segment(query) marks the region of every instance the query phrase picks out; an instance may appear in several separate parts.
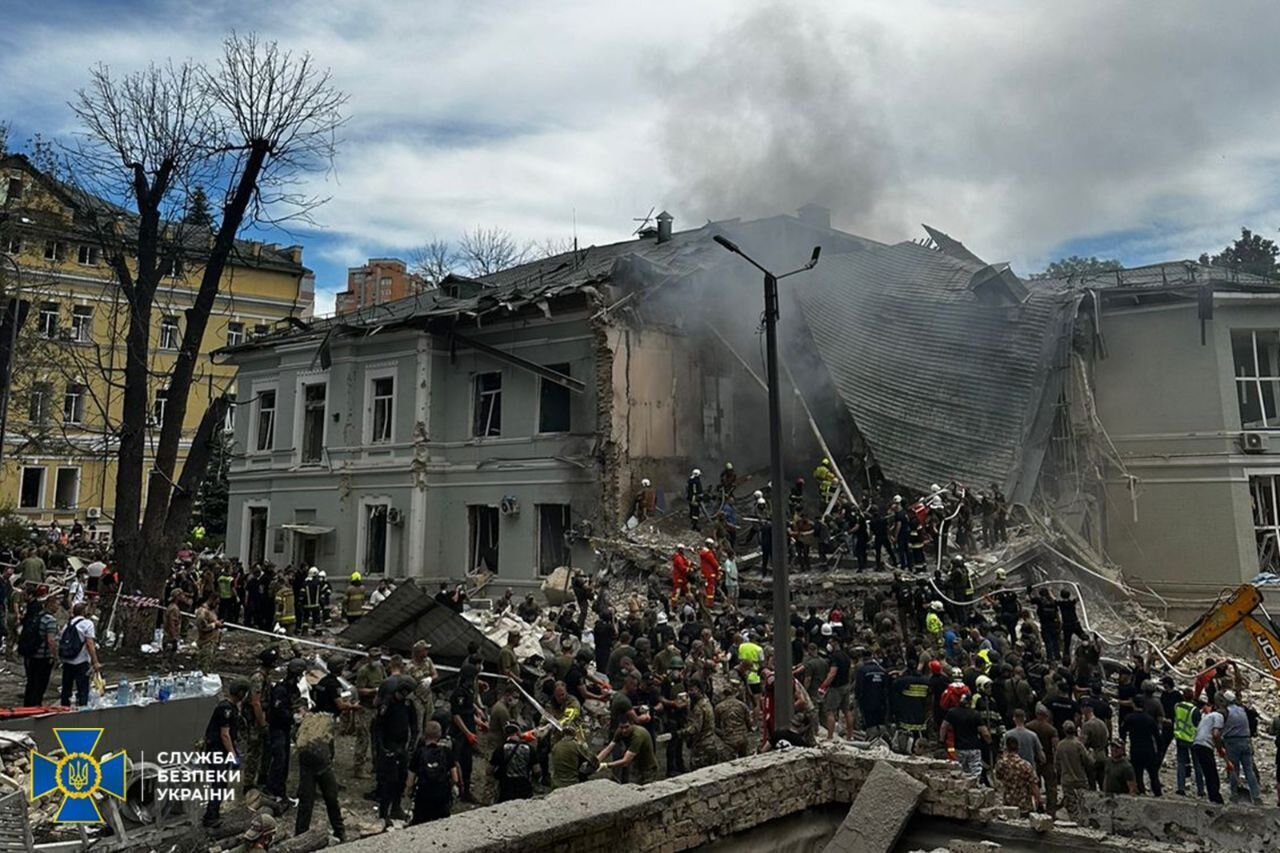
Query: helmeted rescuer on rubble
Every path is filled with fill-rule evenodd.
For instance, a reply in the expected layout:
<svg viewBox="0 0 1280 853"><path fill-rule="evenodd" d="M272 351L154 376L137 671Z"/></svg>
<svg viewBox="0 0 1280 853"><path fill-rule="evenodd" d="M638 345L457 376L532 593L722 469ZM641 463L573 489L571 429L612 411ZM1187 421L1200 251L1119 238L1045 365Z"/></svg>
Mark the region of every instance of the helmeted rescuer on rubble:
<svg viewBox="0 0 1280 853"><path fill-rule="evenodd" d="M814 478L824 505L834 496L837 486L837 480L832 468L831 462L828 457L823 457L813 473Z"/></svg>
<svg viewBox="0 0 1280 853"><path fill-rule="evenodd" d="M306 580L303 585L303 630L308 627L312 630L317 630L321 622L323 584L319 567L311 566L308 571Z"/></svg>
<svg viewBox="0 0 1280 853"><path fill-rule="evenodd" d="M671 601L673 605L687 595L689 590L688 577L690 567L684 545L677 545L676 550L672 558L672 588Z"/></svg>
<svg viewBox="0 0 1280 853"><path fill-rule="evenodd" d="M686 498L688 506L691 528L696 531L700 529L700 525L704 495L704 488L702 482L700 469L694 468L691 473L686 485Z"/></svg>
<svg viewBox="0 0 1280 853"><path fill-rule="evenodd" d="M343 615L349 624L355 623L362 617L366 596L362 576L358 570L351 573L349 582L344 594L343 607Z"/></svg>
<svg viewBox="0 0 1280 853"><path fill-rule="evenodd" d="M714 550L715 544L714 540L707 538L699 553L700 571L702 578L705 604L709 609L713 603L716 583L720 574L720 566Z"/></svg>
<svg viewBox="0 0 1280 853"><path fill-rule="evenodd" d="M641 486L634 499L632 510L632 514L638 521L643 522L656 513L657 505L656 491L652 485L651 479L643 478L641 482Z"/></svg>
<svg viewBox="0 0 1280 853"><path fill-rule="evenodd" d="M726 462L720 476L720 490L722 500L726 502L731 501L736 497L735 492L738 478L732 462Z"/></svg>

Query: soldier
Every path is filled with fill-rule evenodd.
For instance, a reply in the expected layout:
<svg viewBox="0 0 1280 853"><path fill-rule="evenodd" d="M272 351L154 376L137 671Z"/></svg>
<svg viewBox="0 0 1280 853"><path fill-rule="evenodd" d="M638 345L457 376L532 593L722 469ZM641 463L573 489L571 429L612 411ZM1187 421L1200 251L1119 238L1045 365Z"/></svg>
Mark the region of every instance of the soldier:
<svg viewBox="0 0 1280 853"><path fill-rule="evenodd" d="M294 593L287 577L275 594L275 620L286 634L293 634L296 618Z"/></svg>
<svg viewBox="0 0 1280 853"><path fill-rule="evenodd" d="M298 702L298 712L303 716L298 726L295 747L299 767L298 804L294 836L300 836L310 829L317 790L324 800L332 834L341 842L345 840L345 827L338 799L338 783L333 768L333 716L318 707L315 712L308 712L305 702ZM325 668L315 664L307 674L308 681L315 681L315 689L326 675Z"/></svg>
<svg viewBox="0 0 1280 853"><path fill-rule="evenodd" d="M273 647L267 647L258 656L259 666L250 677L245 716L250 728L247 734L242 778L245 789L265 787L270 766L267 761L267 711L272 684L271 675L279 657L278 651Z"/></svg>
<svg viewBox="0 0 1280 853"><path fill-rule="evenodd" d="M715 706L715 720L717 733L726 746L730 754L735 757L744 757L752 753L751 722L751 711L740 697L742 692L741 683L737 678L729 680L731 688Z"/></svg>
<svg viewBox="0 0 1280 853"><path fill-rule="evenodd" d="M251 853L267 850L273 841L276 831L276 822L273 816L268 812L264 811L254 815L248 827L241 836L243 843L232 849L227 853Z"/></svg>
<svg viewBox="0 0 1280 853"><path fill-rule="evenodd" d="M218 597L216 591L207 595L203 604L196 612L197 644L198 659L201 670L207 673L214 673L220 636L223 623L217 616Z"/></svg>
<svg viewBox="0 0 1280 853"><path fill-rule="evenodd" d="M370 728L373 720L374 700L379 688L387 677L380 658L380 650L376 647L370 647L365 661L355 672L355 684L359 706L353 714L354 739L353 778L362 778L366 776L371 755Z"/></svg>
<svg viewBox="0 0 1280 853"><path fill-rule="evenodd" d="M688 721L680 731L680 735L690 747L693 769L699 769L720 762L726 751L716 733L715 722L715 713L702 682L693 680L688 686L689 700L691 704Z"/></svg>
<svg viewBox="0 0 1280 853"><path fill-rule="evenodd" d="M431 644L425 640L417 640L412 647L412 657L406 668L406 672L416 680L417 686L412 697L418 711L420 730L425 730L425 722L433 718L435 707L434 695L432 686L438 679L438 671L429 656Z"/></svg>
<svg viewBox="0 0 1280 853"><path fill-rule="evenodd" d="M177 654L179 642L182 635L182 616L181 607L189 605L189 601L181 588L175 588L170 595L169 604L165 611L163 623L163 640L164 666L171 671L177 669Z"/></svg>

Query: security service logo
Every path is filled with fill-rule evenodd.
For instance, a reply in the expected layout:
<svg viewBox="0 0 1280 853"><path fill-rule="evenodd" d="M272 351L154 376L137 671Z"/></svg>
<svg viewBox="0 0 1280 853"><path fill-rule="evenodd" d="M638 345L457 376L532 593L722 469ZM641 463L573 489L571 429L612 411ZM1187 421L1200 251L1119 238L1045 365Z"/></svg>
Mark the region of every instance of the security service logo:
<svg viewBox="0 0 1280 853"><path fill-rule="evenodd" d="M54 728L54 733L65 754L56 760L33 750L31 754L31 801L61 791L63 799L54 821L58 823L91 824L104 822L94 798L95 793L100 792L125 800L126 758L123 751L97 759L93 754L103 733L103 728Z"/></svg>

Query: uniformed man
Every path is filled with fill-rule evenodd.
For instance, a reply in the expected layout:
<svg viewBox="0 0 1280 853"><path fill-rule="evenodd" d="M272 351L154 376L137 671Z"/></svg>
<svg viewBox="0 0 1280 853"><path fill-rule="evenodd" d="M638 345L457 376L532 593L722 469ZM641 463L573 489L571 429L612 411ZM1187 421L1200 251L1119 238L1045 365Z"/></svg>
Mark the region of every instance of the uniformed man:
<svg viewBox="0 0 1280 853"><path fill-rule="evenodd" d="M690 746L692 768L696 770L717 763L722 760L726 750L716 732L715 713L702 682L695 679L688 684L690 707L688 721L680 731L681 738Z"/></svg>
<svg viewBox="0 0 1280 853"><path fill-rule="evenodd" d="M343 614L349 624L353 624L360 619L363 614L366 595L361 573L357 571L351 574L349 583L344 595Z"/></svg>
<svg viewBox="0 0 1280 853"><path fill-rule="evenodd" d="M333 748L334 716L317 707L314 711L309 711L300 696L294 710L302 717L298 726L295 747L299 771L297 792L298 800L294 835L298 837L310 829L317 790L323 797L332 834L341 842L345 840L345 827L338 798L338 784L333 767ZM314 693L328 674L323 666L313 665L305 675Z"/></svg>
<svg viewBox="0 0 1280 853"><path fill-rule="evenodd" d="M228 853L252 853L267 850L273 841L277 828L275 819L267 810L254 815L248 827L241 836L242 843L236 847L231 849Z"/></svg>
<svg viewBox="0 0 1280 853"><path fill-rule="evenodd" d="M323 585L320 570L315 566L311 566L307 573L307 577L303 585L303 599L302 603L303 617L300 630L305 632L308 628L312 631L317 631L321 623Z"/></svg>
<svg viewBox="0 0 1280 853"><path fill-rule="evenodd" d="M210 770L216 771L228 764L238 763L236 740L240 719L239 707L249 690L248 682L242 679L234 679L227 684L223 696L214 709L204 735L204 749L206 753L223 756L224 760L209 765ZM209 798L203 819L204 827L215 827L221 823L220 810L225 786L216 783L212 786L214 795Z"/></svg>
<svg viewBox="0 0 1280 853"><path fill-rule="evenodd" d="M581 769L585 764L594 769L596 763L595 756L587 747L580 716L571 710L560 718L561 731L557 735L553 733L554 742L550 750L549 763L549 775L551 787L555 789L570 786L582 781Z"/></svg>
<svg viewBox="0 0 1280 853"><path fill-rule="evenodd" d="M267 717L268 727L268 737L269 771L266 792L282 802L286 796L286 785L288 774L290 737L295 720L295 708L301 697L298 681L306 673L307 663L298 657L288 662L286 676L271 687Z"/></svg>
<svg viewBox="0 0 1280 853"><path fill-rule="evenodd" d="M386 672L381 662L380 649L376 647L370 647L364 662L355 672L355 685L359 707L353 713L354 752L353 757L353 778L367 777L371 755L371 727L373 719L374 699L386 676Z"/></svg>
<svg viewBox="0 0 1280 853"><path fill-rule="evenodd" d="M717 733L733 757L743 757L752 754L751 719L751 710L741 699L742 689L740 680L731 679L731 688L715 706L715 720Z"/></svg>
<svg viewBox="0 0 1280 853"><path fill-rule="evenodd" d="M418 711L419 730L424 730L425 722L431 719L434 714L435 704L433 685L438 679L438 673L435 665L429 656L431 645L428 641L419 639L412 647L412 657L406 667L406 672L415 679L417 685L412 699Z"/></svg>
<svg viewBox="0 0 1280 853"><path fill-rule="evenodd" d="M294 633L296 620L295 609L295 600L293 590L287 577L275 594L275 620L287 635Z"/></svg>
<svg viewBox="0 0 1280 853"><path fill-rule="evenodd" d="M499 672L517 680L521 677L519 660L516 651L522 635L517 631L510 631L508 636L506 645L499 652Z"/></svg>
<svg viewBox="0 0 1280 853"><path fill-rule="evenodd" d="M163 622L163 639L162 644L164 665L169 671L177 670L177 653L182 634L182 607L189 606L189 600L182 589L176 587L171 593L168 606L165 611Z"/></svg>
<svg viewBox="0 0 1280 853"><path fill-rule="evenodd" d="M273 647L269 647L261 652L258 657L259 666L250 677L245 716L249 726L244 759L242 766L242 780L245 788L262 788L266 783L269 771L267 725L267 712L272 684L271 675L279 657L278 651Z"/></svg>
<svg viewBox="0 0 1280 853"><path fill-rule="evenodd" d="M197 634L197 655L201 670L206 673L215 673L218 647L223 623L217 616L218 596L215 592L209 594L195 615Z"/></svg>

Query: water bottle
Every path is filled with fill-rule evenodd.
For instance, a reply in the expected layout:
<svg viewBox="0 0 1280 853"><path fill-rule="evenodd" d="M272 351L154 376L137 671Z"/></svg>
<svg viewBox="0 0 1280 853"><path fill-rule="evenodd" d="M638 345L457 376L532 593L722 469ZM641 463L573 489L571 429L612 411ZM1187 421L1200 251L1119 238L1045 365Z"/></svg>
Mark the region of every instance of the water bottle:
<svg viewBox="0 0 1280 853"><path fill-rule="evenodd" d="M116 703L117 706L124 706L130 704L131 700L131 685L127 678L122 678L119 683L117 688Z"/></svg>
<svg viewBox="0 0 1280 853"><path fill-rule="evenodd" d="M156 676L149 675L146 684L146 698L152 700L156 699L158 691L158 680Z"/></svg>
<svg viewBox="0 0 1280 853"><path fill-rule="evenodd" d="M167 675L161 682L157 698L162 702L168 701L173 692L173 679Z"/></svg>

